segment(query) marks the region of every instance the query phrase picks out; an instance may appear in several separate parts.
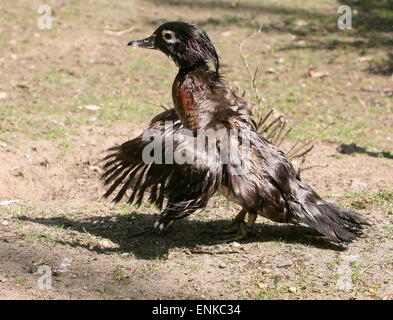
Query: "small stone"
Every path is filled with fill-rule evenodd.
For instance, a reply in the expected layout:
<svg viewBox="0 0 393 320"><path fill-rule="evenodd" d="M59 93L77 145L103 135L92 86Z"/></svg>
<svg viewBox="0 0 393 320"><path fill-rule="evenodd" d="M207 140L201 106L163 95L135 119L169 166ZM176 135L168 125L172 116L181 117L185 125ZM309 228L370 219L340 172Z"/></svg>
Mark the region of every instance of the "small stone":
<svg viewBox="0 0 393 320"><path fill-rule="evenodd" d="M266 289L267 288L267 284L263 283L258 283L258 288L261 289Z"/></svg>
<svg viewBox="0 0 393 320"><path fill-rule="evenodd" d="M304 27L308 25L308 22L304 20L297 20L296 22L295 20L295 25L298 27Z"/></svg>
<svg viewBox="0 0 393 320"><path fill-rule="evenodd" d="M367 183L363 182L359 180L351 180L349 184L349 186L353 189L362 189L367 188Z"/></svg>
<svg viewBox="0 0 393 320"><path fill-rule="evenodd" d="M282 268L291 266L293 264L292 261L288 260L289 261L280 262L282 263L277 264L277 267Z"/></svg>
<svg viewBox="0 0 393 320"><path fill-rule="evenodd" d="M224 37L228 37L232 35L232 31L225 31L220 34Z"/></svg>
<svg viewBox="0 0 393 320"><path fill-rule="evenodd" d="M76 181L79 185L83 185L85 182L86 181L82 178L78 178Z"/></svg>
<svg viewBox="0 0 393 320"><path fill-rule="evenodd" d="M83 107L86 109L92 111L96 111L101 109L101 107L96 105L87 105Z"/></svg>
<svg viewBox="0 0 393 320"><path fill-rule="evenodd" d="M232 242L231 245L233 247L238 248L242 247L240 246L242 245L237 242Z"/></svg>
<svg viewBox="0 0 393 320"><path fill-rule="evenodd" d="M372 295L375 294L375 290L371 288L370 289L369 288L367 292Z"/></svg>
<svg viewBox="0 0 393 320"><path fill-rule="evenodd" d="M322 78L327 77L329 76L329 72L325 71L317 71L316 68L309 68L307 73L309 77L316 78Z"/></svg>
<svg viewBox="0 0 393 320"><path fill-rule="evenodd" d="M32 162L32 159L31 155L27 154L24 154L24 156L27 160L28 162Z"/></svg>
<svg viewBox="0 0 393 320"><path fill-rule="evenodd" d="M221 269L227 268L226 267L226 265L224 264L219 264L218 268L219 267Z"/></svg>
<svg viewBox="0 0 393 320"><path fill-rule="evenodd" d="M114 247L113 243L112 243L108 240L102 240L100 241L99 242L99 243L98 247L102 250L109 249L107 248L112 248Z"/></svg>
<svg viewBox="0 0 393 320"><path fill-rule="evenodd" d="M97 166L90 166L89 169L91 171L101 173L101 168Z"/></svg>
<svg viewBox="0 0 393 320"><path fill-rule="evenodd" d="M264 268L261 272L263 273L261 274L267 274L271 273L272 270L267 268L265 270Z"/></svg>
<svg viewBox="0 0 393 320"><path fill-rule="evenodd" d="M8 96L9 95L5 92L0 92L0 100L3 99L7 98Z"/></svg>
<svg viewBox="0 0 393 320"><path fill-rule="evenodd" d="M292 293L296 293L297 292L297 288L293 287L289 287L288 290L288 292Z"/></svg>
<svg viewBox="0 0 393 320"><path fill-rule="evenodd" d="M8 225L9 225L9 221L5 220L3 220L1 224L5 226Z"/></svg>
<svg viewBox="0 0 393 320"><path fill-rule="evenodd" d="M20 200L8 200L4 201L2 201L1 200L0 205L8 206L7 205L20 203Z"/></svg>

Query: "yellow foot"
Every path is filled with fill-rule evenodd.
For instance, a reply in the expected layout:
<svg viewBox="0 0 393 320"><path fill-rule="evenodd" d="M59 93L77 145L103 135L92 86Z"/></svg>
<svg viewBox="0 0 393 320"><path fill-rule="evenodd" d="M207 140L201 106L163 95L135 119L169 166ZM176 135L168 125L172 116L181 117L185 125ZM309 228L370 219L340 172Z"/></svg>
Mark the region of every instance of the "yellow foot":
<svg viewBox="0 0 393 320"><path fill-rule="evenodd" d="M234 233L238 231L239 231L241 224L243 224L243 221L239 221L235 219L230 223L219 229L218 233L221 234L227 234Z"/></svg>
<svg viewBox="0 0 393 320"><path fill-rule="evenodd" d="M255 235L255 230L254 232L253 227L248 227L243 223L242 222L239 226L238 231L236 234L228 238L228 240L235 241L245 240L249 238L250 237Z"/></svg>
<svg viewBox="0 0 393 320"><path fill-rule="evenodd" d="M240 227L240 225L244 223L244 220L247 213L244 209L242 209L231 222L230 224L225 226L222 228L220 228L219 233L221 234L225 234L234 233L238 231Z"/></svg>

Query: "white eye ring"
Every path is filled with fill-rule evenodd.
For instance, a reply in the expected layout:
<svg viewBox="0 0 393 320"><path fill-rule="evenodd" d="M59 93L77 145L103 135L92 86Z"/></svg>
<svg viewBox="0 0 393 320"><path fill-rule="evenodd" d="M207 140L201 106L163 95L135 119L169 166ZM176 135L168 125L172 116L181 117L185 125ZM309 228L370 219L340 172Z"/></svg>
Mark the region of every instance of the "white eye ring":
<svg viewBox="0 0 393 320"><path fill-rule="evenodd" d="M166 43L173 44L179 42L180 42L176 37L174 32L169 30L163 30L162 33L162 37Z"/></svg>
<svg viewBox="0 0 393 320"><path fill-rule="evenodd" d="M168 32L164 32L166 33L163 33L163 36L165 40L171 40L172 38L172 34Z"/></svg>

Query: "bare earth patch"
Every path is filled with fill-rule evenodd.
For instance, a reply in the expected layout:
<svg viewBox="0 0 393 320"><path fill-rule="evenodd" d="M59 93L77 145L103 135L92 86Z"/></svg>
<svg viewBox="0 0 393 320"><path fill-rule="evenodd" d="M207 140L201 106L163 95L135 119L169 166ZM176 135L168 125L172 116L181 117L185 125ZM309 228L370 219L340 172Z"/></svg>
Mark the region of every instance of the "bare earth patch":
<svg viewBox="0 0 393 320"><path fill-rule="evenodd" d="M67 299L116 298L129 299L188 298L258 298L304 298L308 299L341 298L392 298L392 261L389 256L393 249L392 238L391 204L393 196L388 188L393 182L390 174L393 164L390 159L358 155L340 155L333 145L319 144L309 158L306 166L316 166L304 172L303 177L322 195L335 202L355 208L370 218L374 223L362 238L348 245L346 250L330 245L311 229L302 226L280 225L260 218L257 235L245 243L227 243L214 232L236 214L237 207L220 198L215 198L206 210L174 225L172 230L164 234L148 234L137 237L129 237L134 233L151 227L154 221L156 209L147 207L138 209L122 205L114 207L101 199L102 187L98 179L99 173L98 161L104 148L122 140L122 136L128 129L116 126L82 130L87 133L69 138L78 141L78 154L63 155L59 161L56 147L43 141L25 142L25 150L44 150L50 165L42 166L43 159L31 153L31 160L8 145L7 150L1 149L0 157L10 159L10 153L18 168L2 167L1 178L14 186L2 192L2 199L15 199L21 202L1 207L0 234L17 235L22 239L0 242L0 279L4 298L63 298ZM337 271L343 254L358 257L353 266L354 289L348 292L337 290ZM48 265L54 273L52 290L41 290L36 286L40 275L36 274L39 265ZM66 272L56 272L64 259L72 260ZM113 135L103 140L98 130L109 130ZM15 176L14 172L24 172ZM38 194L35 190L45 190Z"/></svg>

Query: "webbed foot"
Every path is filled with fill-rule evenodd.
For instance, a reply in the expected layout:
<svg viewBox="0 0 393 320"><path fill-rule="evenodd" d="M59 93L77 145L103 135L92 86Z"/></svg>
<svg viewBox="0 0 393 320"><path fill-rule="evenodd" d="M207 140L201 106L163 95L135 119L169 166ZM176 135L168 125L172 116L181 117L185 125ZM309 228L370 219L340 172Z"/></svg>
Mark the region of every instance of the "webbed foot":
<svg viewBox="0 0 393 320"><path fill-rule="evenodd" d="M246 227L248 226L244 223L241 223L236 233L237 234L231 235L233 236L228 237L228 241L229 240L235 241L246 240L255 235L255 231L253 227Z"/></svg>
<svg viewBox="0 0 393 320"><path fill-rule="evenodd" d="M228 234L237 232L242 224L244 224L244 220L247 212L243 209L242 209L232 221L227 225L219 229L218 233L221 234Z"/></svg>

